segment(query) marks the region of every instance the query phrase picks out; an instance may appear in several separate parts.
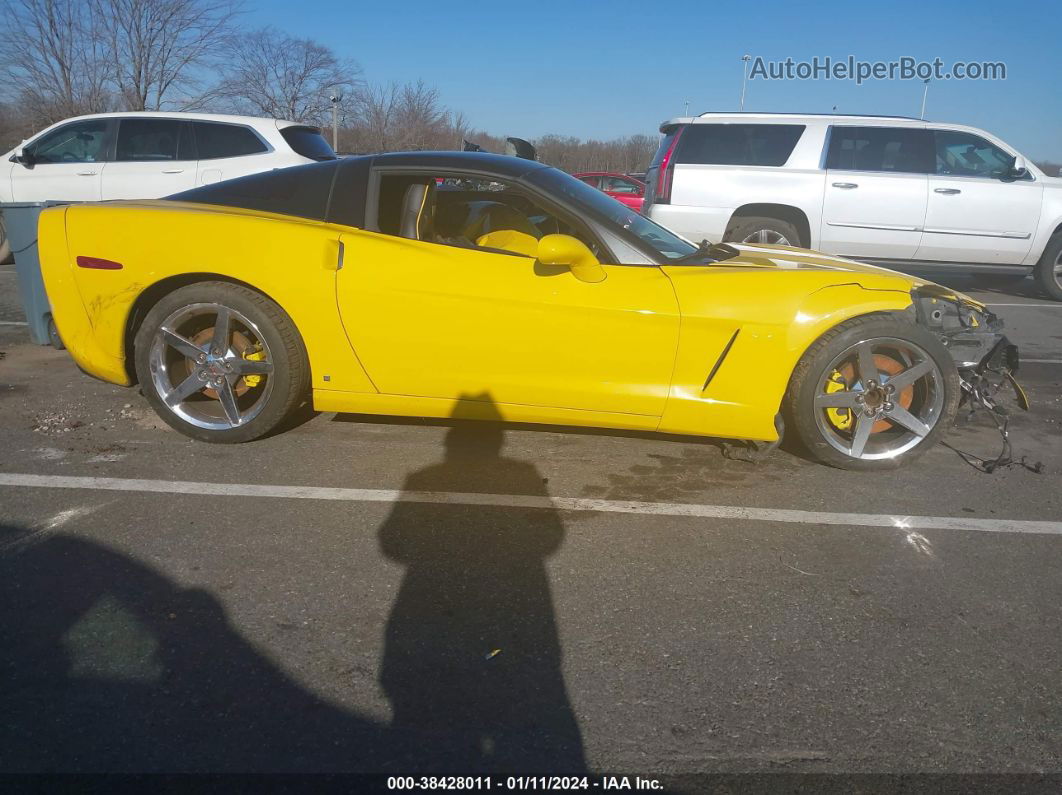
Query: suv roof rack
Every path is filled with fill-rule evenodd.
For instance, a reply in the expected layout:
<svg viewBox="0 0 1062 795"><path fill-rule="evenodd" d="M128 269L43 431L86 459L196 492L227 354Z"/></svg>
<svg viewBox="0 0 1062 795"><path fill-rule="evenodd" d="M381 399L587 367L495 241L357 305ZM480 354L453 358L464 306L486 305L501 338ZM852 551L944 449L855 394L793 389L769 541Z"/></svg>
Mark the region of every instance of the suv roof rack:
<svg viewBox="0 0 1062 795"><path fill-rule="evenodd" d="M697 118L713 115L767 115L790 116L808 116L841 117L884 118L923 121L925 120L910 116L887 114L845 113L829 112L778 112L756 111L705 111L697 116Z"/></svg>

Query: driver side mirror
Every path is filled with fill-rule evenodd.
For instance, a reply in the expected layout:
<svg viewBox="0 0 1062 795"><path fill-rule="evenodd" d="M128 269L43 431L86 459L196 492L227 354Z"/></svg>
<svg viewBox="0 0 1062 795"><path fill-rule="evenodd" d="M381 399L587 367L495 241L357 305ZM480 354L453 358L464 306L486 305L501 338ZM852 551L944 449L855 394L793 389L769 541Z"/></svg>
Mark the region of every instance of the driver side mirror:
<svg viewBox="0 0 1062 795"><path fill-rule="evenodd" d="M575 237L562 234L550 234L543 237L538 241L537 256L538 261L546 265L567 266L575 277L581 281L591 283L605 281L606 272L590 249Z"/></svg>
<svg viewBox="0 0 1062 795"><path fill-rule="evenodd" d="M1028 173L1027 167L1023 158L1015 156L1007 172L1007 177L1013 179L1020 179L1025 177Z"/></svg>
<svg viewBox="0 0 1062 795"><path fill-rule="evenodd" d="M31 150L26 150L21 147L14 150L13 159L27 168L32 168L35 162L35 159Z"/></svg>

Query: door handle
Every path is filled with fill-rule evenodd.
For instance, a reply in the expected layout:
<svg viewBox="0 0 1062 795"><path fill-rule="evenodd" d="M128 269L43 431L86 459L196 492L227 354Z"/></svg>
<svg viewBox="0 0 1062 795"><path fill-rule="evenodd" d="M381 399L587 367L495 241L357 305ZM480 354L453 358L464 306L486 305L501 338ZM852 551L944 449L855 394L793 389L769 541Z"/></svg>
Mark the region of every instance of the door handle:
<svg viewBox="0 0 1062 795"><path fill-rule="evenodd" d="M946 195L951 195L960 194L962 190L951 188L937 188L933 190L936 193Z"/></svg>
<svg viewBox="0 0 1062 795"><path fill-rule="evenodd" d="M184 172L184 169L169 169L161 171L164 174L179 174Z"/></svg>
<svg viewBox="0 0 1062 795"><path fill-rule="evenodd" d="M78 176L93 176L97 174L99 172L95 171L82 171L77 173Z"/></svg>
<svg viewBox="0 0 1062 795"><path fill-rule="evenodd" d="M858 183L842 182L834 182L831 186L842 189L853 189L858 187Z"/></svg>

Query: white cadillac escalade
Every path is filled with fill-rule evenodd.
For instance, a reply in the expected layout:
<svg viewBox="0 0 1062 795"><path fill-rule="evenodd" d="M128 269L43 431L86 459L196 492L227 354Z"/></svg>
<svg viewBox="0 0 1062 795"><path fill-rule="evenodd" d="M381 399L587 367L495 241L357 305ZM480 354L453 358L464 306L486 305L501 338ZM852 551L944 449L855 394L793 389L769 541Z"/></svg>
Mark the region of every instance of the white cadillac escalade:
<svg viewBox="0 0 1062 795"><path fill-rule="evenodd" d="M801 246L907 270L957 270L1023 278L1032 268L1040 288L1056 300L1062 300L1062 179L1047 176L1007 143L977 128L898 117L735 113L710 113L673 119L661 125L662 141L648 171L644 214L693 241L733 241Z"/></svg>

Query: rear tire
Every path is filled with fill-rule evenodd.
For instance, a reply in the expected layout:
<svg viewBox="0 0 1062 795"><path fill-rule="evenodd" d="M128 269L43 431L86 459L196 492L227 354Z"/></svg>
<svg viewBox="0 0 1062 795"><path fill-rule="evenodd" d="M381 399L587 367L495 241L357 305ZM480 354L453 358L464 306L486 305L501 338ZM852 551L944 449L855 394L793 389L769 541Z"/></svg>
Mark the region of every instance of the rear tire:
<svg viewBox="0 0 1062 795"><path fill-rule="evenodd" d="M1050 238L1046 247L1034 270L1034 275L1038 286L1050 299L1057 301L1062 301L1062 233L1057 233Z"/></svg>
<svg viewBox="0 0 1062 795"><path fill-rule="evenodd" d="M960 396L959 374L948 351L935 335L912 323L893 316L878 314L850 319L827 332L808 349L794 370L784 403L787 428L793 428L806 449L821 462L839 468L867 471L896 468L922 455L942 439L954 421Z"/></svg>
<svg viewBox="0 0 1062 795"><path fill-rule="evenodd" d="M237 443L255 440L275 430L309 392L309 367L304 346L291 319L276 303L249 288L225 282L203 282L182 287L162 298L147 314L134 339L135 368L143 393L152 407L167 424L191 438L212 443Z"/></svg>
<svg viewBox="0 0 1062 795"><path fill-rule="evenodd" d="M801 240L797 228L791 223L774 218L749 216L732 219L724 236L724 241L757 245L768 244L801 247Z"/></svg>

